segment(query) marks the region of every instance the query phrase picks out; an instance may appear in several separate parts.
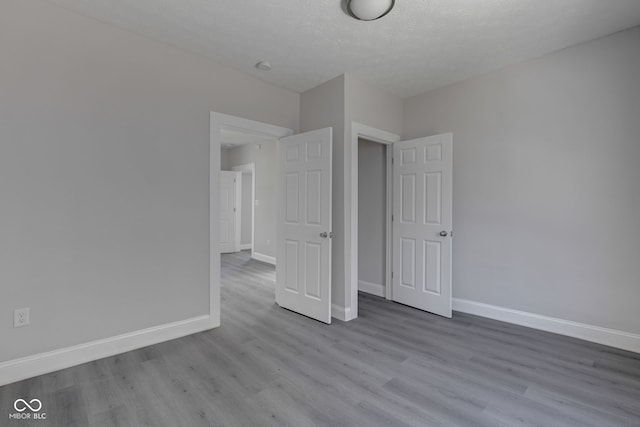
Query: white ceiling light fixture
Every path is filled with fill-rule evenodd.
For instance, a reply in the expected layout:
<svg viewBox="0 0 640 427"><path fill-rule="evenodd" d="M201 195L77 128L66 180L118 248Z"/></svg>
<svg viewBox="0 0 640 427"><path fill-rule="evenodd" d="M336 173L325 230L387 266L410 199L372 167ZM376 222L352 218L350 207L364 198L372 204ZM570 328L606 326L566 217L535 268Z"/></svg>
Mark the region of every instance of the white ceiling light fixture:
<svg viewBox="0 0 640 427"><path fill-rule="evenodd" d="M348 11L354 18L365 21L369 21L376 20L384 16L390 12L394 6L396 0L346 0L346 7Z"/></svg>

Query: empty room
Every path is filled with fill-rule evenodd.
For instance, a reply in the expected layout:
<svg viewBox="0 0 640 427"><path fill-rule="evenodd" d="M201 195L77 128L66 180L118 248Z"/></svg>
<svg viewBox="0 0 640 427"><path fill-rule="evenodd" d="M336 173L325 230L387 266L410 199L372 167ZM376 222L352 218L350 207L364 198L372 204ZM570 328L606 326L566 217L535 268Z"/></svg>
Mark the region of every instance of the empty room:
<svg viewBox="0 0 640 427"><path fill-rule="evenodd" d="M0 426L249 426L436 426L639 427L640 415L640 0L178 0L0 0Z"/></svg>

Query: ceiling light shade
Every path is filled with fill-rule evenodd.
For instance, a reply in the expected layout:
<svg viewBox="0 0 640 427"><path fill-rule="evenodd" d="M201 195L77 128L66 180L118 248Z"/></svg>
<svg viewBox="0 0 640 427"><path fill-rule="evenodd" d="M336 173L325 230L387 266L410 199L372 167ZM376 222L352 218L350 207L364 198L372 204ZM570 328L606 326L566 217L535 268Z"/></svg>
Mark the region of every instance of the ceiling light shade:
<svg viewBox="0 0 640 427"><path fill-rule="evenodd" d="M347 0L347 9L352 16L360 20L369 21L378 19L389 13L394 6L395 0Z"/></svg>

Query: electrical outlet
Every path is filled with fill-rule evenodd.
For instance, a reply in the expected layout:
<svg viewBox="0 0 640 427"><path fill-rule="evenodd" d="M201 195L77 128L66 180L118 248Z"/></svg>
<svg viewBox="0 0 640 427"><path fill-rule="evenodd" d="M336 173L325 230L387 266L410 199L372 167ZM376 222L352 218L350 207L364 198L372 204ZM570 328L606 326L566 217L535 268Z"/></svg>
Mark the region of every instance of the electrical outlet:
<svg viewBox="0 0 640 427"><path fill-rule="evenodd" d="M20 309L15 309L14 312L14 328L26 326L30 324L30 308L22 308Z"/></svg>

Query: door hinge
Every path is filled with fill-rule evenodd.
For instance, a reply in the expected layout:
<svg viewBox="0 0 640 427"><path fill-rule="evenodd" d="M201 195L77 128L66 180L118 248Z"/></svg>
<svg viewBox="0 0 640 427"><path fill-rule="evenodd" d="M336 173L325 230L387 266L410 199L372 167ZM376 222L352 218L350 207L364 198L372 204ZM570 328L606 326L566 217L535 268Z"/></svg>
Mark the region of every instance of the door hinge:
<svg viewBox="0 0 640 427"><path fill-rule="evenodd" d="M393 280L394 276L394 272L391 272L391 277Z"/></svg>
<svg viewBox="0 0 640 427"><path fill-rule="evenodd" d="M236 179L234 178L233 182L236 183Z"/></svg>
<svg viewBox="0 0 640 427"><path fill-rule="evenodd" d="M392 164L394 164L394 157L392 157L391 160Z"/></svg>
<svg viewBox="0 0 640 427"><path fill-rule="evenodd" d="M392 223L394 220L394 216L392 213Z"/></svg>
<svg viewBox="0 0 640 427"><path fill-rule="evenodd" d="M233 211L234 212L236 212L236 208L234 206Z"/></svg>

